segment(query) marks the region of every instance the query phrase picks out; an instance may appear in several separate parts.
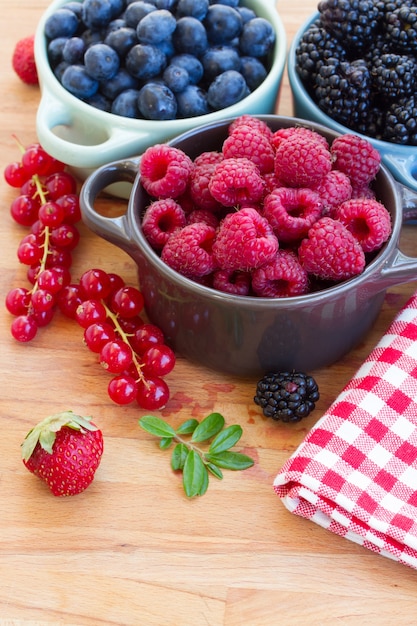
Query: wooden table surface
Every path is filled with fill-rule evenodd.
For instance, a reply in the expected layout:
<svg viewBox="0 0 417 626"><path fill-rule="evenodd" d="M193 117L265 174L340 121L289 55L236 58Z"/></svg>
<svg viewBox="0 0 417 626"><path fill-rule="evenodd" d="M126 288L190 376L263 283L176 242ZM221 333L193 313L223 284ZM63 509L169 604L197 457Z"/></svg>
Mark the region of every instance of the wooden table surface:
<svg viewBox="0 0 417 626"><path fill-rule="evenodd" d="M168 452L159 451L155 439L143 432L136 423L144 412L133 406L122 408L111 403L106 394L107 376L83 344L81 329L60 315L29 344L16 344L9 332L11 317L4 308L0 318L1 341L0 531L0 625L8 625L239 626L314 625L417 624L417 572L373 553L289 513L275 495L271 485L281 466L348 381L400 308L417 287L416 282L389 289L377 323L360 346L332 367L314 372L322 393L316 411L299 425L274 424L262 417L252 401L256 380L245 382L197 367L181 359L168 380L173 398L161 415L174 425L191 416L201 419L214 410L223 413L227 423L240 423L243 428L242 447L256 459L254 467L244 472L225 472L224 481L212 480L208 491L201 499L188 500L183 494L179 478L170 471ZM51 496L43 484L26 471L20 457L20 444L27 431L44 416L67 408L93 417L105 434L105 454L92 486L77 497L62 499ZM13 133L26 145L36 140L35 118L40 89L22 84L12 71L10 61L16 40L33 33L48 0L23 0L9 4L2 0L1 41L1 168L19 157ZM17 191L0 182L1 205L0 226L1 269L0 278L2 303L9 288L26 284L25 268L18 264L15 250L25 231L10 220L9 206ZM135 272L130 257L81 227L82 240L74 256L73 277L93 266L120 273L127 282L135 283ZM283 1L279 8L290 41L300 24L317 8L314 0ZM409 255L416 255L416 227L404 227L402 249ZM286 76L277 112L291 115L293 106Z"/></svg>

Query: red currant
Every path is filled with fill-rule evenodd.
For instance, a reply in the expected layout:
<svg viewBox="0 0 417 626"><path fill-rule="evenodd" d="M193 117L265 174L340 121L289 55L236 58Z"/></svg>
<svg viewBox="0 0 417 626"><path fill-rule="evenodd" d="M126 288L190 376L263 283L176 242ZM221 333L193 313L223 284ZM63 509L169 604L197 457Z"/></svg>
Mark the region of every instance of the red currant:
<svg viewBox="0 0 417 626"><path fill-rule="evenodd" d="M157 344L164 344L164 335L161 329L155 325L149 323L145 323L138 328L130 339L131 346L138 355L142 355L147 349Z"/></svg>
<svg viewBox="0 0 417 626"><path fill-rule="evenodd" d="M22 287L18 287L9 291L6 297L5 305L7 309L11 314L16 316L25 314L27 310L30 303L30 295L28 289Z"/></svg>
<svg viewBox="0 0 417 626"><path fill-rule="evenodd" d="M64 248L67 250L71 250L75 248L79 243L80 235L78 230L76 226L72 224L63 223L56 227L52 229L50 236L51 245L60 248Z"/></svg>
<svg viewBox="0 0 417 626"><path fill-rule="evenodd" d="M128 286L124 286L115 292L111 300L111 306L114 312L118 315L125 318L135 317L142 311L144 304L144 299L142 293L136 288Z"/></svg>
<svg viewBox="0 0 417 626"><path fill-rule="evenodd" d="M36 291L32 294L31 299L31 305L34 311L43 312L47 311L53 307L55 303L55 299L53 295L49 292L43 289L36 289Z"/></svg>
<svg viewBox="0 0 417 626"><path fill-rule="evenodd" d="M67 284L59 293L57 302L60 310L65 315L71 319L75 319L78 307L82 304L83 300L82 292L80 286L77 284Z"/></svg>
<svg viewBox="0 0 417 626"><path fill-rule="evenodd" d="M84 341L86 345L92 352L100 353L105 344L116 339L116 333L112 325L106 322L99 322L88 325L84 332Z"/></svg>
<svg viewBox="0 0 417 626"><path fill-rule="evenodd" d="M81 220L81 215L79 199L78 195L74 194L66 194L55 200L56 204L57 204L63 208L65 217L64 216L64 221L69 224L75 224Z"/></svg>
<svg viewBox="0 0 417 626"><path fill-rule="evenodd" d="M117 374L121 373L128 368L132 361L132 352L130 346L126 344L123 340L115 340L107 342L100 351L100 363L108 372Z"/></svg>
<svg viewBox="0 0 417 626"><path fill-rule="evenodd" d="M43 176L50 173L50 169L54 160L39 144L33 144L26 149L22 156L22 164L26 172L31 176L36 175Z"/></svg>
<svg viewBox="0 0 417 626"><path fill-rule="evenodd" d="M165 381L162 378L155 377L151 378L147 378L146 381L139 381L138 386L138 390L136 400L140 407L147 410L157 410L163 408L167 403L169 399L169 390Z"/></svg>
<svg viewBox="0 0 417 626"><path fill-rule="evenodd" d="M15 162L8 164L5 168L4 173L4 177L8 185L15 188L20 188L26 181L30 176L20 162Z"/></svg>
<svg viewBox="0 0 417 626"><path fill-rule="evenodd" d="M90 299L82 302L78 307L75 313L75 318L79 325L84 328L87 328L90 324L100 322L105 322L107 317L106 309L100 300L94 299Z"/></svg>
<svg viewBox="0 0 417 626"><path fill-rule="evenodd" d="M107 273L100 269L92 269L83 273L80 279L80 285L87 298L98 298L105 299L110 294L111 288L111 282Z"/></svg>
<svg viewBox="0 0 417 626"><path fill-rule="evenodd" d="M77 187L75 178L67 172L62 171L62 172L55 173L47 177L44 183L48 196L49 200L56 200L60 197L67 194L72 194L76 192L76 187Z"/></svg>
<svg viewBox="0 0 417 626"><path fill-rule="evenodd" d="M123 405L129 404L136 399L138 391L138 387L134 378L126 375L119 375L110 380L108 387L108 393L111 400L118 404Z"/></svg>
<svg viewBox="0 0 417 626"><path fill-rule="evenodd" d="M24 194L22 194L13 200L11 204L10 211L11 215L15 222L23 226L31 226L38 218L38 213L40 204L38 200Z"/></svg>
<svg viewBox="0 0 417 626"><path fill-rule="evenodd" d="M59 226L64 220L65 216L65 209L56 202L47 202L41 206L39 210L38 215L40 221L43 225L51 228L55 228Z"/></svg>
<svg viewBox="0 0 417 626"><path fill-rule="evenodd" d="M32 340L35 336L37 332L38 327L35 321L32 316L26 315L20 315L14 319L11 325L11 331L12 335L17 341L22 342L27 342Z"/></svg>
<svg viewBox="0 0 417 626"><path fill-rule="evenodd" d="M142 370L145 375L158 376L164 376L170 373L174 368L176 359L174 353L170 347L165 344L158 344L151 347L146 350L141 357L141 363L144 365Z"/></svg>
<svg viewBox="0 0 417 626"><path fill-rule="evenodd" d="M24 237L21 241L18 247L17 254L18 258L20 262L26 265L33 265L39 262L43 255L43 251L39 244L35 235L29 234Z"/></svg>

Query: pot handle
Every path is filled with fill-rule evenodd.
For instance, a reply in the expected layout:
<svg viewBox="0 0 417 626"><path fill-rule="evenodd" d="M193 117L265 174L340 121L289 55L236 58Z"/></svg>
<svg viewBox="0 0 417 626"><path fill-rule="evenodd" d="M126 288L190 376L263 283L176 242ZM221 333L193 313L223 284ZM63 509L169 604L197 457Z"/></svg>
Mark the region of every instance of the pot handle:
<svg viewBox="0 0 417 626"><path fill-rule="evenodd" d="M139 158L133 158L113 162L100 167L91 174L84 183L80 192L80 207L83 221L93 232L124 250L131 256L135 248L135 244L132 239L127 214L125 213L117 217L107 217L97 212L94 205L97 198L108 186L116 183L125 182L133 184L138 174Z"/></svg>
<svg viewBox="0 0 417 626"><path fill-rule="evenodd" d="M39 104L36 119L36 125L39 141L45 150L51 154L60 155L65 155L65 162L70 166L78 168L94 168L103 165L103 154L111 154L114 159L121 159L128 154L138 154L149 141L152 133L136 131L132 132L127 129L120 128L114 129L104 120L100 120L100 112L89 105L80 102L80 106L85 108L80 116L74 116L68 107L50 92L44 91ZM95 115L90 114L92 109Z"/></svg>
<svg viewBox="0 0 417 626"><path fill-rule="evenodd" d="M417 258L407 256L397 247L382 269L380 277L381 283L386 287L395 285L406 282L412 281L417 279ZM397 182L395 183L400 195L403 209L403 223L408 222L417 223L417 192L401 183Z"/></svg>

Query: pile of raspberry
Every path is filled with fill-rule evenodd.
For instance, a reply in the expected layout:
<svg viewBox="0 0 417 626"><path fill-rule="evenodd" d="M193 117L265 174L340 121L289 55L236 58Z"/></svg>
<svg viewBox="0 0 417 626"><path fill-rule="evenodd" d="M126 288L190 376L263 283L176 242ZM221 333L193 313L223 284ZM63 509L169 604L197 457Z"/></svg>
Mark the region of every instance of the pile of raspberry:
<svg viewBox="0 0 417 626"><path fill-rule="evenodd" d="M261 119L246 114L230 123L227 136L219 150L203 152L193 160L181 150L167 144L158 144L146 149L140 161L141 184L151 199L142 216L142 230L150 245L166 264L187 278L219 291L237 295L269 298L297 296L330 286L360 274L389 237L392 229L390 213L376 197L372 184L380 167L380 154L369 142L351 133L338 137L329 144L325 137L303 125L273 130Z"/></svg>

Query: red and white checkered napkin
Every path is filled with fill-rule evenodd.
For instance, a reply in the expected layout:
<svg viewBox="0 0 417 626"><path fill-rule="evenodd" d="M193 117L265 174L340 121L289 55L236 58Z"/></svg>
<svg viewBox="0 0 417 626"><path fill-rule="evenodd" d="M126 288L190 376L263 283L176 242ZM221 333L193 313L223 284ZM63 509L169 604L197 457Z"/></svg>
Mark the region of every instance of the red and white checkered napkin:
<svg viewBox="0 0 417 626"><path fill-rule="evenodd" d="M280 471L274 482L274 490L291 512L309 519L331 531L385 556L417 569L417 291L396 317L387 332L329 409L317 423Z"/></svg>

